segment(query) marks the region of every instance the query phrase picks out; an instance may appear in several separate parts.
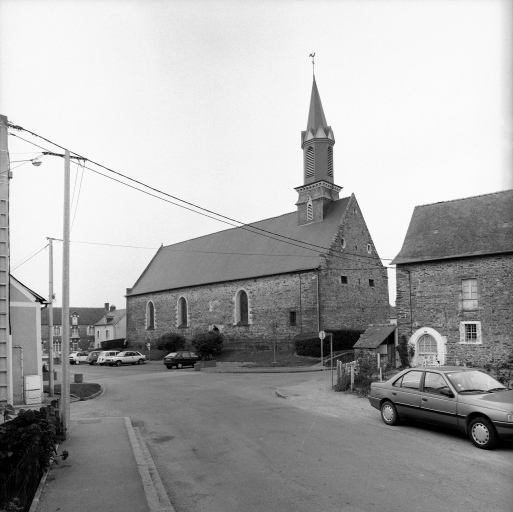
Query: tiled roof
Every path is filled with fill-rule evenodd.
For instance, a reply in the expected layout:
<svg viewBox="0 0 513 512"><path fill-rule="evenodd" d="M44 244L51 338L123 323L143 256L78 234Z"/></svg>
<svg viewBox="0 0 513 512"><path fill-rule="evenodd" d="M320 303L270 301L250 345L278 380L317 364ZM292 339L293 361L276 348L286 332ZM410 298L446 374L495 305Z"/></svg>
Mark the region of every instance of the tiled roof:
<svg viewBox="0 0 513 512"><path fill-rule="evenodd" d="M114 325L118 323L126 314L126 309L116 309L103 316L99 321L94 324L95 325L101 325L101 326L105 325L105 317L110 325Z"/></svg>
<svg viewBox="0 0 513 512"><path fill-rule="evenodd" d="M256 229L241 227L227 230L161 248L128 294L128 296L152 292L233 280L252 278L317 268L320 263L319 253L325 253L330 246L349 203L350 197L332 202L324 221L298 226L297 212L291 213L254 223L250 225L268 232L322 247L312 250L302 247L284 242L274 235L262 236Z"/></svg>
<svg viewBox="0 0 513 512"><path fill-rule="evenodd" d="M401 251L391 263L396 264L509 252L513 251L513 190L499 192L450 201L442 202L415 207Z"/></svg>
<svg viewBox="0 0 513 512"><path fill-rule="evenodd" d="M369 326L356 343L353 348L357 349L360 348L374 349L378 347L382 342L386 340L391 333L395 331L396 327L395 325L383 325L379 326Z"/></svg>
<svg viewBox="0 0 513 512"><path fill-rule="evenodd" d="M70 316L75 312L79 315L78 324L81 325L94 325L101 318L105 315L106 311L104 308L81 308L69 307ZM53 325L62 325L62 307L53 307ZM49 309L48 308L41 310L41 325L47 325L49 320Z"/></svg>

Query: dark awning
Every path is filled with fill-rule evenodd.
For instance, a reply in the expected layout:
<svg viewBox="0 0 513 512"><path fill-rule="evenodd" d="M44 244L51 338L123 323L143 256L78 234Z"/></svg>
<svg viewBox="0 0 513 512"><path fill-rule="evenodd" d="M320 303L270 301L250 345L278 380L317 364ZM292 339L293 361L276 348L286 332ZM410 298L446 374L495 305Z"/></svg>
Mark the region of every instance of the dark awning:
<svg viewBox="0 0 513 512"><path fill-rule="evenodd" d="M367 328L365 332L361 335L359 339L356 343L353 348L358 349L358 348L363 349L375 349L388 338L389 335L395 331L396 325L391 324L389 325L371 326Z"/></svg>

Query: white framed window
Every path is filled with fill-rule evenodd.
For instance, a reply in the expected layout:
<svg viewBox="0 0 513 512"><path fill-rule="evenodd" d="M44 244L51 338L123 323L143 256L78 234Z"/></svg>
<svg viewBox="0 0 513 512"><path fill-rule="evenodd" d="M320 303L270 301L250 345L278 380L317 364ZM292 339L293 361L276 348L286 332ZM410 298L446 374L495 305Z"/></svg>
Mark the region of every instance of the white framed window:
<svg viewBox="0 0 513 512"><path fill-rule="evenodd" d="M462 295L463 309L468 311L469 310L474 310L478 308L478 288L477 279L473 278L474 279L462 279Z"/></svg>
<svg viewBox="0 0 513 512"><path fill-rule="evenodd" d="M370 255L372 251L372 247L371 244L367 244L367 251Z"/></svg>
<svg viewBox="0 0 513 512"><path fill-rule="evenodd" d="M464 321L460 323L460 344L482 344L481 321Z"/></svg>
<svg viewBox="0 0 513 512"><path fill-rule="evenodd" d="M341 246L343 250L346 246L346 242L345 238L341 238Z"/></svg>
<svg viewBox="0 0 513 512"><path fill-rule="evenodd" d="M107 328L105 332L106 338L107 339L109 339L109 331Z"/></svg>
<svg viewBox="0 0 513 512"><path fill-rule="evenodd" d="M53 326L53 329L54 333L53 331L54 336L60 336L61 332L60 330L60 326Z"/></svg>

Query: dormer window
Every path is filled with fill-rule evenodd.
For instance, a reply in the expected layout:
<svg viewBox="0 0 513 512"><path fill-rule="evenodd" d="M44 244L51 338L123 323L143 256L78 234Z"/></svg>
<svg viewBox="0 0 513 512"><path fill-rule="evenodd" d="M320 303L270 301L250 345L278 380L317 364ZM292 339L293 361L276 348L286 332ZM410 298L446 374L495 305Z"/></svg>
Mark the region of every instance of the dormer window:
<svg viewBox="0 0 513 512"><path fill-rule="evenodd" d="M313 206L312 201L313 200L309 199L307 205L307 220L308 222L313 220Z"/></svg>

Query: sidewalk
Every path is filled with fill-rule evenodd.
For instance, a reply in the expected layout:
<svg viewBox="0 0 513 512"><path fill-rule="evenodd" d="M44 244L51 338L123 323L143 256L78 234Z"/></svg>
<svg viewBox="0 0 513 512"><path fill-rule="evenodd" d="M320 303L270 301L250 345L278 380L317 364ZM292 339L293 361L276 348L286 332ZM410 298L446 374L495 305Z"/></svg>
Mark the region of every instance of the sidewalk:
<svg viewBox="0 0 513 512"><path fill-rule="evenodd" d="M41 492L36 494L30 512L88 512L92 511L117 512L124 510L132 512L174 512L151 458L137 429L133 427L129 418L115 417L96 418L72 420L70 426L71 437L59 446L59 453L66 449L70 454L66 461L58 460L58 464L54 463L49 473L44 476L40 486Z"/></svg>

